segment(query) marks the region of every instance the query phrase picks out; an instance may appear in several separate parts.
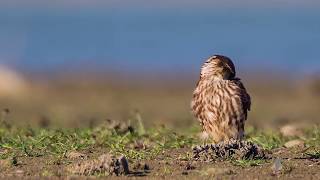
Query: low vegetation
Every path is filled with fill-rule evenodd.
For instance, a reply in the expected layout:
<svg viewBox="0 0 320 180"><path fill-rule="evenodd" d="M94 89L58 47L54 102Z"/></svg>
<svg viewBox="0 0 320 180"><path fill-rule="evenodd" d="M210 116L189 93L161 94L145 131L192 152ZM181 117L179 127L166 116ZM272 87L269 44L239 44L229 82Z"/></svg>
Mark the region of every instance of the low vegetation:
<svg viewBox="0 0 320 180"><path fill-rule="evenodd" d="M106 152L116 156L124 155L131 163L150 162L157 161L160 159L166 161L163 165L164 169L157 172L156 175L166 175L171 174L175 171L171 167L174 163L170 164L169 162L192 162L192 147L204 143L199 140L197 135L198 131L193 130L189 130L179 133L171 129L163 127L159 127L155 129L146 129L140 121L133 125L129 125L120 123L110 122L91 128L71 129L35 128L27 127L28 128L11 127L2 123L0 130L0 154L1 168L9 169L16 166L23 166L20 159L35 159L40 158L45 159L45 166L66 166L72 163L67 154L71 152L80 152L85 154L97 152ZM283 137L279 132L258 131L252 128L247 128L247 140L256 144L268 151L272 152L282 148L285 142L298 137ZM318 127L314 127L305 131L304 136L298 138L305 142L305 147L302 151L305 159L311 159L316 160L320 158L320 131ZM245 168L259 166L272 163L274 159L233 159L227 160L231 166ZM44 176L55 176L59 175L47 169L45 169L37 175ZM177 154L176 156L172 156L172 152ZM62 172L60 175L67 175ZM7 166L3 165L5 161Z"/></svg>
<svg viewBox="0 0 320 180"><path fill-rule="evenodd" d="M134 160L149 159L153 158L166 149L190 147L197 142L193 134L185 135L180 135L171 130L162 127L162 128L146 130L141 131L141 127L135 128L128 126L122 129L115 127L110 127L102 125L94 128L72 129L34 129L30 127L28 128L11 128L9 129L1 127L0 132L0 137L1 159L12 158L16 156L37 157L50 155L51 156L60 157L71 151L83 151L88 149L103 148L108 150L115 155L124 155L129 158Z"/></svg>

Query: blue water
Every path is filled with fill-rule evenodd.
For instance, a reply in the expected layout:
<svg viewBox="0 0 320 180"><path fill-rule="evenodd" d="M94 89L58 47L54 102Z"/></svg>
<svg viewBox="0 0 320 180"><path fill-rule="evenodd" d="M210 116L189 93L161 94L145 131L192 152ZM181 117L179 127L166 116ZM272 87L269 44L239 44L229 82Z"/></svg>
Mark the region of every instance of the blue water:
<svg viewBox="0 0 320 180"><path fill-rule="evenodd" d="M31 70L52 69L67 66L81 67L92 66L126 71L163 70L171 70L177 68L188 70L196 70L205 58L212 54L224 54L230 56L241 68L272 68L280 70L291 70L304 71L320 69L320 10L314 9L242 9L238 8L228 9L159 9L155 10L145 9L111 9L79 10L72 11L68 10L40 9L0 9L0 62Z"/></svg>

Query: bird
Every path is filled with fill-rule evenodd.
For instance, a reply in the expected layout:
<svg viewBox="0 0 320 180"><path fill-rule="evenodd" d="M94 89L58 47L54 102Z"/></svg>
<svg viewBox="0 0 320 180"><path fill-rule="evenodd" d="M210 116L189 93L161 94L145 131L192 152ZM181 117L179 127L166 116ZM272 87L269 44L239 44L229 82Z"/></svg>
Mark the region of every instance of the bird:
<svg viewBox="0 0 320 180"><path fill-rule="evenodd" d="M244 126L248 116L248 111L250 111L251 105L251 98L242 82L241 82L240 78L236 77L236 72L235 67L231 59L222 55L213 55L207 59L201 67L200 78L193 93L191 104L191 108L194 115L200 122L202 129L202 138L207 141L208 140L214 143L225 142L233 139L238 140L242 140L244 137Z"/></svg>

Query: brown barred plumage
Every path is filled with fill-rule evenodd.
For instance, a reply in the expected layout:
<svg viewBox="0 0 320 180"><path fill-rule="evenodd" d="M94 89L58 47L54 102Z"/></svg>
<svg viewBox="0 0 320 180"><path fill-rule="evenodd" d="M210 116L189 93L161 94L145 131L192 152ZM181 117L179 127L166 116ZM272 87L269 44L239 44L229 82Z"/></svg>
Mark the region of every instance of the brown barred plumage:
<svg viewBox="0 0 320 180"><path fill-rule="evenodd" d="M247 113L250 109L251 103L250 97L240 79L235 77L236 74L234 65L231 60L227 57L219 55L214 55L205 62L201 69L200 79L197 84L197 86L193 94L191 105L192 110L195 116L201 123L204 133L216 143L222 141L226 141L230 139L241 139L244 135L244 124L247 117Z"/></svg>

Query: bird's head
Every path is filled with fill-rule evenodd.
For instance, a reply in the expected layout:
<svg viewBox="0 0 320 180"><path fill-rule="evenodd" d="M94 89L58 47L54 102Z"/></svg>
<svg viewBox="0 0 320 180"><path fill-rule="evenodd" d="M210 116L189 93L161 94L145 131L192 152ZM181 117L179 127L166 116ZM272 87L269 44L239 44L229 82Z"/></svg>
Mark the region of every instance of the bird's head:
<svg viewBox="0 0 320 180"><path fill-rule="evenodd" d="M225 56L219 55L213 55L215 56L211 56L203 65L201 69L201 78L207 78L216 80L220 80L224 79L225 80L229 80L235 78L236 73L235 71L235 67L231 59Z"/></svg>

